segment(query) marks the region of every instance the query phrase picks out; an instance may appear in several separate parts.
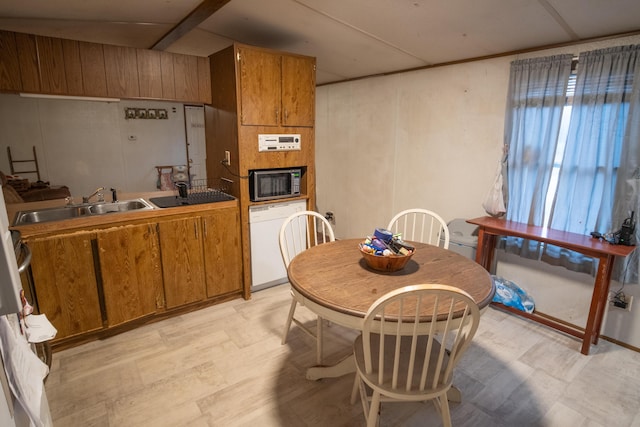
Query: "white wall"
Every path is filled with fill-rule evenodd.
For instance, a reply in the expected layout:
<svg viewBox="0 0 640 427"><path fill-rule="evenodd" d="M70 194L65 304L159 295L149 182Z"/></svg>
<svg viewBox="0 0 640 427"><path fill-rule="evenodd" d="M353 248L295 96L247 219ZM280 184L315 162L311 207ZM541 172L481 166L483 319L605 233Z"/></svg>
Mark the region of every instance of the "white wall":
<svg viewBox="0 0 640 427"><path fill-rule="evenodd" d="M0 170L10 175L10 170L6 147L10 146L13 160L32 158L32 146L36 147L42 179L54 185L67 185L74 197L90 194L97 187L115 188L124 192L152 191L156 189L157 172L154 165L186 164L185 125L183 104L153 101L137 101L103 102L72 100L26 98L10 94L0 94ZM162 108L168 111L168 120L126 120L124 110L128 108ZM31 169L33 164L15 167L19 170ZM24 174L24 178L35 181L36 176Z"/></svg>
<svg viewBox="0 0 640 427"><path fill-rule="evenodd" d="M640 36L636 36L524 54L322 86L317 89L316 126L317 210L322 213L334 211L336 238L360 238L370 234L375 227L385 226L396 212L411 207L424 207L438 212L448 221L455 218L471 218L485 215L481 203L491 185L496 165L502 153L506 99L510 64L515 59L550 55L562 52L574 53L614 45L640 43ZM528 263L516 258L501 257L497 272L514 281L533 295L542 311L583 327L593 286L593 277L570 272L558 267L544 266L540 262ZM614 309L606 316L603 334L640 348L640 303L629 312ZM625 285L625 292L640 297L639 285ZM610 287L617 290L621 285L614 282Z"/></svg>

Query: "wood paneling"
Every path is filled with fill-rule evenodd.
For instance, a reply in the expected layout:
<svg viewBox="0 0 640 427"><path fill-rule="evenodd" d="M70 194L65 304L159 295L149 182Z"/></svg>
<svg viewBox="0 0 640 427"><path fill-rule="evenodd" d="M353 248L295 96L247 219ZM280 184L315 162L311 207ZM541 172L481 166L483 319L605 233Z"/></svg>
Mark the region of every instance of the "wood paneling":
<svg viewBox="0 0 640 427"><path fill-rule="evenodd" d="M105 61L103 51L103 45L89 42L79 42L79 47L84 91L84 95L105 97L108 96L105 69Z"/></svg>
<svg viewBox="0 0 640 427"><path fill-rule="evenodd" d="M29 34L17 33L15 35L22 86L22 90L28 92L40 92L41 90L40 77L38 59L36 40L35 36Z"/></svg>
<svg viewBox="0 0 640 427"><path fill-rule="evenodd" d="M147 98L152 98L159 99L163 98L163 94L161 64L161 53L153 50L137 49L137 59L139 90L140 97Z"/></svg>
<svg viewBox="0 0 640 427"><path fill-rule="evenodd" d="M136 49L125 47L108 45L103 46L108 96L113 97L134 98L139 97L138 71Z"/></svg>
<svg viewBox="0 0 640 427"><path fill-rule="evenodd" d="M0 90L14 91L18 91L22 90L21 76L15 37L15 33L7 31L0 31Z"/></svg>

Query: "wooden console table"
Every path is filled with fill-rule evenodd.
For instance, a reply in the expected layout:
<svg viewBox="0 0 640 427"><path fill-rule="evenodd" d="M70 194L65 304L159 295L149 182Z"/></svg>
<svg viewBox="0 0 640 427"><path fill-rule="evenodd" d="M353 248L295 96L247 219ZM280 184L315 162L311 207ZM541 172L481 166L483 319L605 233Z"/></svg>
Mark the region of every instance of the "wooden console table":
<svg viewBox="0 0 640 427"><path fill-rule="evenodd" d="M636 246L614 245L589 236L566 232L490 217L481 217L466 221L479 227L478 236L478 246L475 260L489 272L492 265L494 251L497 236L514 236L551 244L581 253L599 260L589 312L585 329L579 328L535 312L531 314L501 305L506 310L582 339L581 353L588 356L591 344L597 344L602 324L602 320L607 302L613 263L616 256L626 257L633 252Z"/></svg>

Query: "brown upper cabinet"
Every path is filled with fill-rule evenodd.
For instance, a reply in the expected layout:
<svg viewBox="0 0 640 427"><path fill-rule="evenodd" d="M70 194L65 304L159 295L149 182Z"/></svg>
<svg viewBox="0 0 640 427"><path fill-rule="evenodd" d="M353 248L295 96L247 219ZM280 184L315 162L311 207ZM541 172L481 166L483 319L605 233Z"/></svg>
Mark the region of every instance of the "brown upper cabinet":
<svg viewBox="0 0 640 427"><path fill-rule="evenodd" d="M161 57L162 53L158 51L138 49L137 52L137 70L139 86L139 91L140 97L147 98L155 98L159 99L163 98L163 80L161 62ZM172 93L171 98L174 98L174 93Z"/></svg>
<svg viewBox="0 0 640 427"><path fill-rule="evenodd" d="M197 58L195 57L179 54L173 54L173 63L175 79L175 91L176 99L180 101L187 101L197 99L198 95L198 81Z"/></svg>
<svg viewBox="0 0 640 427"><path fill-rule="evenodd" d="M107 92L109 97L124 98L140 98L136 49L126 47L107 45L103 45L105 64L105 70L107 81Z"/></svg>
<svg viewBox="0 0 640 427"><path fill-rule="evenodd" d="M36 36L36 40L40 67L40 76L42 91L46 93L66 95L85 95L83 81L82 64L80 54L80 47L77 41L46 37L40 36Z"/></svg>
<svg viewBox="0 0 640 427"><path fill-rule="evenodd" d="M36 36L40 62L42 91L47 93L58 94L65 94L69 93L66 77L65 66L65 62L63 46L61 39L40 36Z"/></svg>
<svg viewBox="0 0 640 427"><path fill-rule="evenodd" d="M309 127L314 126L315 110L315 58L286 54L278 54L251 47L243 46L238 49L240 91L241 125Z"/></svg>
<svg viewBox="0 0 640 427"><path fill-rule="evenodd" d="M106 80L105 62L104 57L103 45L95 43L85 42L79 42L79 46L81 65L82 78L84 90L82 95L104 97L108 96Z"/></svg>
<svg viewBox="0 0 640 427"><path fill-rule="evenodd" d="M11 91L32 91L36 92L40 91L40 83L38 63L38 57L35 36L27 34L15 33L7 31L0 31L0 90Z"/></svg>
<svg viewBox="0 0 640 427"><path fill-rule="evenodd" d="M39 93L61 95L109 97L132 99L140 98L211 104L211 88L209 58L86 42L4 31L0 31L0 91Z"/></svg>
<svg viewBox="0 0 640 427"><path fill-rule="evenodd" d="M0 31L0 61L0 90L14 91L18 91L22 90L21 76L15 33L7 31Z"/></svg>

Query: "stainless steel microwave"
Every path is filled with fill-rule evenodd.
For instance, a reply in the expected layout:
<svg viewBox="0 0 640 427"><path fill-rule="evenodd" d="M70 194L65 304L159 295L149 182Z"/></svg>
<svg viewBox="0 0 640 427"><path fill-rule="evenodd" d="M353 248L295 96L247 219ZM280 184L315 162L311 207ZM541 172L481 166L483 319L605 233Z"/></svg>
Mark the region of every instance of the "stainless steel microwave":
<svg viewBox="0 0 640 427"><path fill-rule="evenodd" d="M250 171L249 179L250 201L261 201L285 198L295 197L300 195L300 183L302 172L302 168L291 168L287 169L256 170Z"/></svg>

